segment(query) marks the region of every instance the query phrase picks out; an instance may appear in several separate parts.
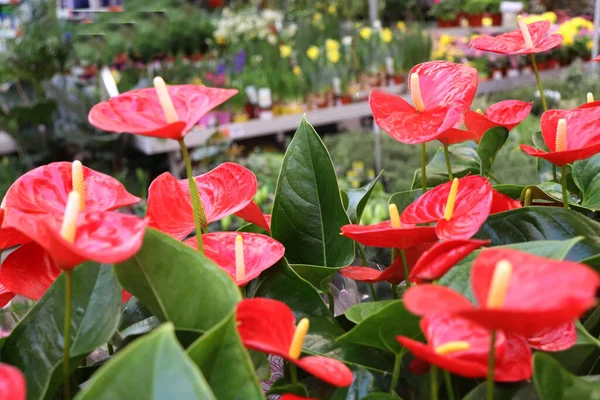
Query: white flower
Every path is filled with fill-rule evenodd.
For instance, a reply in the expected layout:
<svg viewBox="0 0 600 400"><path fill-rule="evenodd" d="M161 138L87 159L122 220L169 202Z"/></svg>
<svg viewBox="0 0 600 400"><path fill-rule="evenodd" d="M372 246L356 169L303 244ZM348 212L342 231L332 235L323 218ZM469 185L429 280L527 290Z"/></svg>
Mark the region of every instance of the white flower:
<svg viewBox="0 0 600 400"><path fill-rule="evenodd" d="M342 42L345 47L350 47L352 44L352 40L353 40L352 36L345 36L342 38Z"/></svg>
<svg viewBox="0 0 600 400"><path fill-rule="evenodd" d="M376 20L374 21L373 22L373 26L372 26L374 30L380 30L382 28L382 24L380 20Z"/></svg>

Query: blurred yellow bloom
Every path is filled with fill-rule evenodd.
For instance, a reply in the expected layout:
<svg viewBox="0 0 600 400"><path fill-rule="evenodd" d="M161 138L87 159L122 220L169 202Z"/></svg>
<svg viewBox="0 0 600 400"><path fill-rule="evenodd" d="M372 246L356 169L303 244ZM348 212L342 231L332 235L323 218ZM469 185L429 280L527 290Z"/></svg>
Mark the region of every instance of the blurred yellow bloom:
<svg viewBox="0 0 600 400"><path fill-rule="evenodd" d="M280 51L280 55L282 58L286 58L290 56L292 52L292 50L291 46L287 45L281 45L279 49Z"/></svg>
<svg viewBox="0 0 600 400"><path fill-rule="evenodd" d="M111 69L111 74L113 77L113 78L117 84L119 83L121 79L121 75L119 71L114 69Z"/></svg>
<svg viewBox="0 0 600 400"><path fill-rule="evenodd" d="M216 43L220 45L222 45L226 44L227 41L226 40L223 36L217 36L216 39Z"/></svg>
<svg viewBox="0 0 600 400"><path fill-rule="evenodd" d="M329 61L333 64L336 64L340 59L340 55L339 51L335 50L333 51L328 51L327 53L327 57Z"/></svg>
<svg viewBox="0 0 600 400"><path fill-rule="evenodd" d="M312 45L307 49L307 51L306 53L309 58L314 61L318 58L320 53L320 49L316 46Z"/></svg>
<svg viewBox="0 0 600 400"><path fill-rule="evenodd" d="M369 40L371 37L372 33L372 29L369 27L364 27L360 29L359 33L361 37L365 40Z"/></svg>
<svg viewBox="0 0 600 400"><path fill-rule="evenodd" d="M197 77L192 80L192 84L200 86L203 86L204 84L201 78Z"/></svg>
<svg viewBox="0 0 600 400"><path fill-rule="evenodd" d="M588 50L592 50L593 46L593 42L592 40L588 40L586 43L586 47Z"/></svg>
<svg viewBox="0 0 600 400"><path fill-rule="evenodd" d="M300 72L302 72L300 67L296 65L296 66L293 67L293 73L298 76L302 73Z"/></svg>
<svg viewBox="0 0 600 400"><path fill-rule="evenodd" d="M404 32L406 30L406 26L404 22L402 21L398 21L397 23L397 27L399 31Z"/></svg>
<svg viewBox="0 0 600 400"><path fill-rule="evenodd" d="M391 42L393 38L393 34L390 28L385 28L381 31L380 35L381 39L386 43L390 43Z"/></svg>
<svg viewBox="0 0 600 400"><path fill-rule="evenodd" d="M482 26L487 27L489 27L493 25L493 21L492 18L488 17L484 17L482 20Z"/></svg>
<svg viewBox="0 0 600 400"><path fill-rule="evenodd" d="M314 14L313 19L313 23L317 24L318 23L322 21L322 14L317 12L317 13Z"/></svg>
<svg viewBox="0 0 600 400"><path fill-rule="evenodd" d="M337 10L335 5L331 4L328 8L327 10L329 14L335 14Z"/></svg>
<svg viewBox="0 0 600 400"><path fill-rule="evenodd" d="M340 45L338 41L333 39L326 39L325 44L325 48L329 51L335 51L339 50Z"/></svg>

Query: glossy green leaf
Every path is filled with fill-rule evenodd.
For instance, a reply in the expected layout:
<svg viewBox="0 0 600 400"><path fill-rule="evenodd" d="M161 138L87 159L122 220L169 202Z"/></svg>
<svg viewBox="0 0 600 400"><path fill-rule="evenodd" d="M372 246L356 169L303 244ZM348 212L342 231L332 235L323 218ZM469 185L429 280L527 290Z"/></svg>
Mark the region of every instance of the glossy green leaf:
<svg viewBox="0 0 600 400"><path fill-rule="evenodd" d="M527 207L513 210L502 213L490 215L474 238L481 239L490 239L493 246L539 240L567 240L577 236L581 236L585 238L575 245L565 259L579 261L591 257L600 253L600 223L590 219L575 211L554 207Z"/></svg>
<svg viewBox="0 0 600 400"><path fill-rule="evenodd" d="M373 393L361 398L361 400L397 400L398 398L399 397L386 393L379 392L377 393Z"/></svg>
<svg viewBox="0 0 600 400"><path fill-rule="evenodd" d="M367 398L371 393L375 394L375 392L382 392L373 373L363 368L357 367L351 367L354 377L351 386L337 389L330 400L357 400ZM387 400L387 398L382 398L382 400ZM391 398L397 400L397 397Z"/></svg>
<svg viewBox="0 0 600 400"><path fill-rule="evenodd" d="M575 374L589 374L597 362L600 351L600 341L591 335L581 323L577 320L576 324L577 332L577 339L575 345L568 349L560 352L554 352L550 355L559 362L568 371Z"/></svg>
<svg viewBox="0 0 600 400"><path fill-rule="evenodd" d="M498 153L508 138L509 132L505 127L495 127L488 130L481 139L476 151L479 157L481 164L481 171L482 175L486 176L493 164Z"/></svg>
<svg viewBox="0 0 600 400"><path fill-rule="evenodd" d="M330 312L317 292L309 283L298 276L283 259L276 265L264 272L259 279L252 282L247 288L248 297L263 297L276 299L284 302L291 308L298 319L306 317L310 319L310 328L305 340L303 349L306 353L322 355L338 359L346 363L360 366L381 371L387 371L394 364L391 356L377 350L353 344L336 343L335 339L345 332Z"/></svg>
<svg viewBox="0 0 600 400"><path fill-rule="evenodd" d="M244 347L237 331L235 317L235 313L234 312L202 336L187 349L188 354L204 375L216 397L220 399L243 400L264 399L264 395L259 385L250 356Z"/></svg>
<svg viewBox="0 0 600 400"><path fill-rule="evenodd" d="M536 241L500 246L502 247L514 249L540 256L558 260L563 260L582 238L577 237L569 240L559 241ZM448 271L437 283L448 287L462 294L474 303L476 303L471 286L471 269L472 263L482 250L477 250Z"/></svg>
<svg viewBox="0 0 600 400"><path fill-rule="evenodd" d="M362 187L354 189L344 189L341 191L345 194L348 201L345 205L348 216L350 219L351 223L356 224L360 223L360 220L365 207L372 193L374 188L380 177L383 171L379 173L379 175L368 184Z"/></svg>
<svg viewBox="0 0 600 400"><path fill-rule="evenodd" d="M417 189L411 190L409 191L399 192L392 194L389 200L389 204L395 204L397 207L400 214L422 194L422 189Z"/></svg>
<svg viewBox="0 0 600 400"><path fill-rule="evenodd" d="M535 148L548 152L549 150L543 138L541 131L536 131L532 136L532 141Z"/></svg>
<svg viewBox="0 0 600 400"><path fill-rule="evenodd" d="M25 373L29 400L51 398L62 382L63 334L65 303L65 281L63 273L15 328L7 339L2 349L2 361L14 365ZM120 317L121 299L121 291L111 267L86 262L73 270L73 305L71 335L71 365L73 370L91 352L108 341L117 329Z"/></svg>
<svg viewBox="0 0 600 400"><path fill-rule="evenodd" d="M345 313L346 318L352 322L357 324L363 320L370 315L378 311L393 301L394 300L381 300L381 301L362 303L356 304L347 309Z"/></svg>
<svg viewBox="0 0 600 400"><path fill-rule="evenodd" d="M334 274L340 269L336 268L299 264L293 264L289 266L301 277L308 282L318 291L329 291L328 287Z"/></svg>
<svg viewBox="0 0 600 400"><path fill-rule="evenodd" d="M229 315L241 297L239 290L233 281L222 269L190 247L159 231L149 228L146 233L142 248L133 258L114 267L117 277L124 288L135 296L162 321L172 321L178 329L206 331Z"/></svg>
<svg viewBox="0 0 600 400"><path fill-rule="evenodd" d="M600 400L600 382L587 382L565 370L560 364L549 355L538 351L534 356L534 370L533 381L541 400L566 400L575 399Z"/></svg>
<svg viewBox="0 0 600 400"><path fill-rule="evenodd" d="M166 399L189 400L211 400L216 398L196 365L191 361L177 341L172 323L167 323L148 335L137 340L118 353L103 367L94 375L86 387L76 396L75 400L159 400Z"/></svg>
<svg viewBox="0 0 600 400"><path fill-rule="evenodd" d="M492 187L499 192L508 196L514 199L520 199L522 193L525 187L524 185L506 184L499 184Z"/></svg>
<svg viewBox="0 0 600 400"><path fill-rule="evenodd" d="M350 223L343 206L333 163L327 150L315 130L304 117L287 149L278 179L273 208L271 224L272 236L285 246L286 256L290 263L337 267L348 265L354 258L354 245L353 241L339 234L341 227Z"/></svg>
<svg viewBox="0 0 600 400"><path fill-rule="evenodd" d="M474 143L462 143L455 145L449 146L449 150L452 167L453 177L463 177L469 174L481 174L481 161L477 153ZM435 154L431 161L427 165L427 187L434 187L439 185L448 181L448 175L444 152L441 147ZM412 190L421 186L421 172L419 168L415 173L412 185Z"/></svg>
<svg viewBox="0 0 600 400"><path fill-rule="evenodd" d="M516 395L530 385L533 386L532 384L520 382L516 383L500 383L496 382L494 388L494 400L515 400L517 399ZM487 385L485 381L477 386L462 399L464 400L487 400ZM533 396L523 397L519 397L520 400L540 400L533 389Z"/></svg>
<svg viewBox="0 0 600 400"><path fill-rule="evenodd" d="M387 304L379 310L369 315L360 322L351 330L337 339L341 343L348 342L378 348L382 350L390 351L397 354L402 350L402 346L396 341L396 336L401 335L413 338L417 338L422 336L419 326L419 318L408 311L401 300L396 300Z"/></svg>
<svg viewBox="0 0 600 400"><path fill-rule="evenodd" d="M580 189L582 197L582 206L595 211L600 210L600 153L588 159L574 162L572 168L572 176L576 186Z"/></svg>

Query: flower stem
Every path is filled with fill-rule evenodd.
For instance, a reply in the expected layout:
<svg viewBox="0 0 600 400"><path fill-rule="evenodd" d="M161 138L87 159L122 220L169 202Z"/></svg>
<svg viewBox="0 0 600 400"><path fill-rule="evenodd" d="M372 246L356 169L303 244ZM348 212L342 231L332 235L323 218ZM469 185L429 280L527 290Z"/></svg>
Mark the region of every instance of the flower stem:
<svg viewBox="0 0 600 400"><path fill-rule="evenodd" d="M448 400L455 400L455 397L452 383L452 379L450 373L447 371L443 371L446 385Z"/></svg>
<svg viewBox="0 0 600 400"><path fill-rule="evenodd" d="M296 385L298 382L297 373L297 369L295 364L291 363L289 365L290 376L292 385Z"/></svg>
<svg viewBox="0 0 600 400"><path fill-rule="evenodd" d="M378 299L373 283L368 283L369 290L373 301L378 301Z"/></svg>
<svg viewBox="0 0 600 400"><path fill-rule="evenodd" d="M427 191L427 187L426 166L426 144L422 142L421 147L421 172L422 190L423 195Z"/></svg>
<svg viewBox="0 0 600 400"><path fill-rule="evenodd" d="M489 171L487 172L488 176L498 184L502 184L500 180Z"/></svg>
<svg viewBox="0 0 600 400"><path fill-rule="evenodd" d="M407 259L405 250L400 250L400 254L402 258L404 274L405 276L406 287L409 288L411 287L411 283L409 279L409 272Z"/></svg>
<svg viewBox="0 0 600 400"><path fill-rule="evenodd" d="M335 306L334 301L334 297L330 290L327 294L329 305L329 309L332 314L334 314Z"/></svg>
<svg viewBox="0 0 600 400"><path fill-rule="evenodd" d="M114 348L112 344L111 343L107 343L107 348L109 355L113 355L114 353Z"/></svg>
<svg viewBox="0 0 600 400"><path fill-rule="evenodd" d="M186 170L188 181L189 189L193 211L193 215L195 226L198 251L203 254L202 229L201 216L205 216L198 188L193 175L191 160L186 146L182 138L178 142L180 146Z"/></svg>
<svg viewBox="0 0 600 400"><path fill-rule="evenodd" d="M398 292L397 290L398 286L397 284L393 284L391 285L392 295L392 299L398 299Z"/></svg>
<svg viewBox="0 0 600 400"><path fill-rule="evenodd" d="M494 400L494 379L495 357L495 349L496 335L496 331L492 331L490 337L490 345L488 357L488 371L486 391L486 400Z"/></svg>
<svg viewBox="0 0 600 400"><path fill-rule="evenodd" d="M404 352L400 352L395 354L395 360L391 383L390 386L390 394L394 395L395 393L396 395L396 387L398 384L401 369L403 356L404 356Z"/></svg>
<svg viewBox="0 0 600 400"><path fill-rule="evenodd" d="M433 365L431 365L430 372L430 384L431 400L438 400L438 370L437 366Z"/></svg>
<svg viewBox="0 0 600 400"><path fill-rule="evenodd" d="M533 70L535 74L536 79L542 103L542 108L543 106L544 111L548 111L548 108L541 79L539 73L535 59L535 55L534 54L530 54L530 58L532 65Z"/></svg>
<svg viewBox="0 0 600 400"><path fill-rule="evenodd" d="M552 172L553 180L554 182L558 182L557 174L557 170L556 165L552 164Z"/></svg>
<svg viewBox="0 0 600 400"><path fill-rule="evenodd" d="M451 165L449 150L447 145L444 145L443 147L444 151L445 159L448 173L449 181L453 181L453 177Z"/></svg>
<svg viewBox="0 0 600 400"><path fill-rule="evenodd" d="M64 270L65 280L65 303L64 326L63 334L64 340L63 367L63 392L65 400L70 400L70 368L69 364L70 358L71 334L72 298L72 289L73 283L72 274L72 270Z"/></svg>
<svg viewBox="0 0 600 400"><path fill-rule="evenodd" d="M567 179L567 167L565 164L561 169L561 181L562 187L563 207L566 209L570 208L569 207L568 202Z"/></svg>

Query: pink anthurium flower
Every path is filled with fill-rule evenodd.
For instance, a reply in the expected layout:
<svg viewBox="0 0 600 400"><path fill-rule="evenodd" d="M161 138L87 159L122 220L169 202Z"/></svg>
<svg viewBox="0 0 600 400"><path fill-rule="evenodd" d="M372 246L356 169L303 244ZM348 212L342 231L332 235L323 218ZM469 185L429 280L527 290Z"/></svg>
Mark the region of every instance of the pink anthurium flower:
<svg viewBox="0 0 600 400"><path fill-rule="evenodd" d="M551 26L551 21L540 21L529 24L525 24L519 16L519 29L503 34L494 37L485 35L480 36L474 39L469 43L469 47L473 47L479 50L508 55L533 54L547 51L561 44L563 40L562 34L553 34L546 36Z"/></svg>
<svg viewBox="0 0 600 400"><path fill-rule="evenodd" d="M353 372L341 362L335 359L321 356L313 356L301 357L303 341L309 329L309 320L304 318L295 325L295 317L291 309L281 301L263 298L244 299L238 304L236 318L238 331L245 346L249 349L279 356L321 380L337 387L345 387L350 386L353 380Z"/></svg>
<svg viewBox="0 0 600 400"><path fill-rule="evenodd" d="M259 276L261 272L272 266L284 256L285 250L284 246L276 240L266 235L244 232L215 232L202 235L205 256L213 261L229 274L238 286L243 286L253 279ZM190 247L197 248L197 243L194 237L185 241Z"/></svg>
<svg viewBox="0 0 600 400"><path fill-rule="evenodd" d="M531 111L533 103L514 100L506 100L494 104L487 108L483 114L473 111L467 111L465 114L465 125L467 130L475 134L477 138L475 141L479 142L485 133L490 129L497 127L504 127L510 131L527 117Z"/></svg>
<svg viewBox="0 0 600 400"><path fill-rule="evenodd" d="M264 229L265 231L270 232L270 215L265 215L257 204L252 200L248 205L241 210L235 213L236 216L243 219L248 222L256 225Z"/></svg>
<svg viewBox="0 0 600 400"><path fill-rule="evenodd" d="M0 399L13 400L25 400L27 394L26 381L22 372L18 369L8 364L0 363Z"/></svg>

